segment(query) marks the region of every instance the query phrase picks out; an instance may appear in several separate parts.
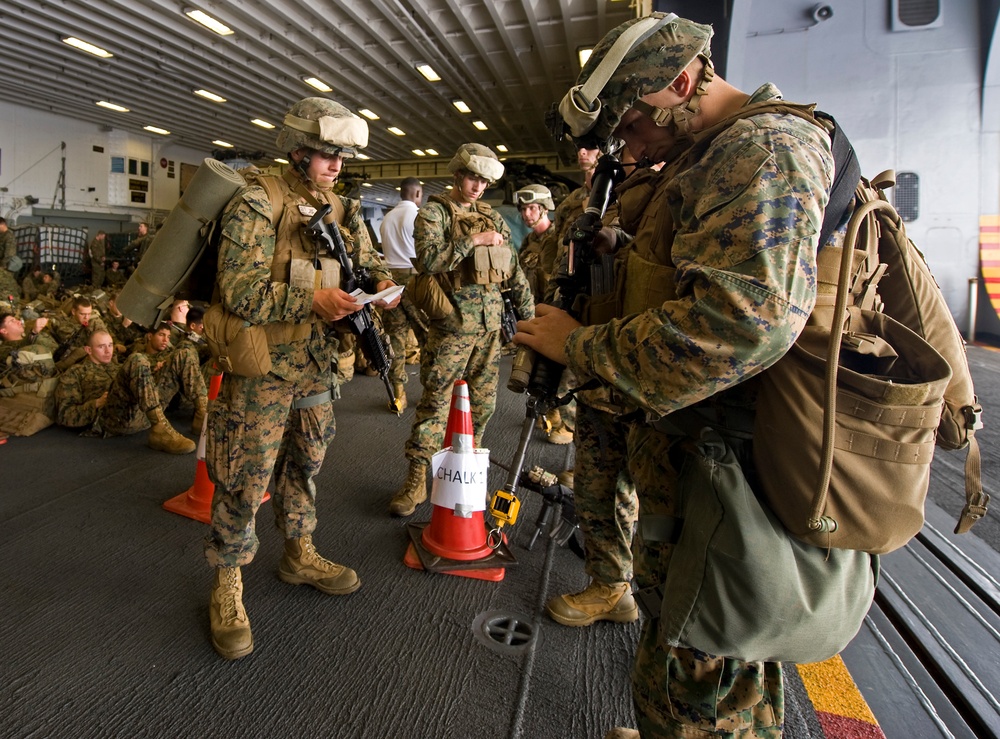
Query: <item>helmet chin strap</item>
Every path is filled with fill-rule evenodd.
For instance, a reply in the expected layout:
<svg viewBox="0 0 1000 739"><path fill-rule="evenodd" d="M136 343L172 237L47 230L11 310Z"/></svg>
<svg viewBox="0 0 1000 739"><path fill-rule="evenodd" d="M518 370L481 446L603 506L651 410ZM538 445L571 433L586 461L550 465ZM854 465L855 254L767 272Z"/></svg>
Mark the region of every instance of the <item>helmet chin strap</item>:
<svg viewBox="0 0 1000 739"><path fill-rule="evenodd" d="M637 100L632 107L649 116L657 126L668 128L670 132L679 142L692 137L691 121L699 114L701 99L707 92L709 85L715 77L714 64L706 57L700 57L704 60L700 79L695 91L689 100L669 108L654 106L641 100Z"/></svg>
<svg viewBox="0 0 1000 739"><path fill-rule="evenodd" d="M321 184L314 181L310 178L308 171L312 158L312 151L308 149L305 155L297 162L290 156L294 168L303 180L318 191L327 191L332 189L335 185L338 178L327 184Z"/></svg>

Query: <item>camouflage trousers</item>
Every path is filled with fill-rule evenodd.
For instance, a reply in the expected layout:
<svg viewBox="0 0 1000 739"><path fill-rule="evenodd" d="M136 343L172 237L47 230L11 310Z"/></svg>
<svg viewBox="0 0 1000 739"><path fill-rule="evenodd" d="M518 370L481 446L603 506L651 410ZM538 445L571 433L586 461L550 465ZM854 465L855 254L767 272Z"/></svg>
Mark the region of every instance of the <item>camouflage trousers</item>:
<svg viewBox="0 0 1000 739"><path fill-rule="evenodd" d="M197 349L191 343L185 343L178 346L159 369L154 370L161 404L165 408L178 393L191 402L195 404L196 398L207 398L207 386L202 372Z"/></svg>
<svg viewBox="0 0 1000 739"><path fill-rule="evenodd" d="M99 259L91 259L91 273L92 271L91 283L94 288L99 288L103 287L105 279L105 268L104 261Z"/></svg>
<svg viewBox="0 0 1000 739"><path fill-rule="evenodd" d="M252 561L258 547L255 518L273 471L272 505L276 526L285 538L296 538L312 533L316 526L316 488L313 480L320 470L328 447L336 432L332 401L328 399L318 404L295 407L297 401L314 398L332 389L333 375L315 368L309 379L298 382L287 381L271 374L256 379L225 374L217 399L208 403L206 467L214 486L211 529L205 543L206 558L212 567L246 565Z"/></svg>
<svg viewBox="0 0 1000 739"><path fill-rule="evenodd" d="M412 328L418 344L421 348L426 343L428 327L426 315L413 304L408 291L404 290L399 304L395 309L381 311L383 327L389 339L393 354L390 369L390 377L393 383L406 384L408 377L406 370L406 346L408 333ZM400 285L405 285L412 279L413 270L393 270L392 271L393 280Z"/></svg>
<svg viewBox="0 0 1000 739"><path fill-rule="evenodd" d="M772 739L780 737L784 714L781 663L749 662L715 656L693 649L668 646L658 632L659 618L645 621L632 674L633 698L642 737L757 737ZM642 541L642 519L646 515L675 516L680 515L677 487L678 473L670 458L672 448L679 439L659 432L644 424L635 424L629 434L629 469L640 499L639 527L635 543L635 579L640 588L662 584L674 546L670 543Z"/></svg>
<svg viewBox="0 0 1000 739"><path fill-rule="evenodd" d="M580 403L577 410L575 435L576 455L574 479L574 502L581 531L584 535L585 557L585 570L590 577L602 583L628 582L632 580L633 561L631 548L634 527L638 513L638 504L635 487L627 473L627 426L610 413Z"/></svg>
<svg viewBox="0 0 1000 739"><path fill-rule="evenodd" d="M15 301L21 297L21 289L17 282L14 274L5 268L0 267L0 299L5 301L12 297Z"/></svg>
<svg viewBox="0 0 1000 739"><path fill-rule="evenodd" d="M103 435L112 436L124 435L138 432L151 427L146 413L160 406L156 383L154 379L148 357L141 354L134 354L125 361L108 390L106 403L101 409L92 430Z"/></svg>
<svg viewBox="0 0 1000 739"><path fill-rule="evenodd" d="M423 392L415 411L415 417L410 436L405 446L405 455L408 460L429 463L432 456L443 448L454 383L458 380L464 380L468 383L475 444L480 445L484 429L495 409L499 374L499 359L501 340L499 331L485 331L480 334L465 334L442 330L432 323L426 342L422 349L420 374Z"/></svg>

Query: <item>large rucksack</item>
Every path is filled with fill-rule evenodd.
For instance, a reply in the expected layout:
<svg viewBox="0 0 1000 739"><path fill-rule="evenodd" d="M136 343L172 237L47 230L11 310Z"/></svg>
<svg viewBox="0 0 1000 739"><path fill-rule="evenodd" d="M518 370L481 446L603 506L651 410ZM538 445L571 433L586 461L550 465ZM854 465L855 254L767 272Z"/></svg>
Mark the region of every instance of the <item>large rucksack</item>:
<svg viewBox="0 0 1000 739"><path fill-rule="evenodd" d="M883 192L894 184L892 171L869 180L862 178L853 152L839 128L833 139L838 176L828 207L824 231L843 219L846 201L852 210L844 249L826 246L818 254L818 301L805 331L785 357L761 375L761 394L757 404L754 456L762 494L791 534L812 544L884 553L903 545L921 529L934 445L949 450L969 448L965 469L966 502L955 531L963 534L986 513L989 496L982 491L979 450L974 433L983 426L963 341L942 294L919 251L907 236L902 220Z"/></svg>

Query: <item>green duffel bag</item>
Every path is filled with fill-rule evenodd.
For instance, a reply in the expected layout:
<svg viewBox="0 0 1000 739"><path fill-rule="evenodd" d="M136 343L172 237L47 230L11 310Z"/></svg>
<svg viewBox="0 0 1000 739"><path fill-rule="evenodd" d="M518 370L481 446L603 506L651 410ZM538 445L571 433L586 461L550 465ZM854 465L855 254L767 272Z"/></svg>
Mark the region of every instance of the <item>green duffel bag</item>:
<svg viewBox="0 0 1000 739"><path fill-rule="evenodd" d="M857 634L873 600L878 574L878 556L855 550L818 548L792 537L778 519L754 494L732 449L717 431L704 428L693 452L688 454L677 482L685 514L662 590L660 631L670 646L692 647L712 654L746 661L819 662L838 654Z"/></svg>

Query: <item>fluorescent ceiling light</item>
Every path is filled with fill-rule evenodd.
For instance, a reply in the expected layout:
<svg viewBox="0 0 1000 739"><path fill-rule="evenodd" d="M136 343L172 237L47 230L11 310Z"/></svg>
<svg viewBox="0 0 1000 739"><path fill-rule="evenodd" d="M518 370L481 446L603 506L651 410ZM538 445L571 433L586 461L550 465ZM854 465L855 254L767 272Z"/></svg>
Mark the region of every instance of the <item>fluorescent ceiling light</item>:
<svg viewBox="0 0 1000 739"><path fill-rule="evenodd" d="M285 165L289 164L289 161L283 158L276 158L275 157L274 162Z"/></svg>
<svg viewBox="0 0 1000 739"><path fill-rule="evenodd" d="M453 100L452 103L455 108L460 112L466 114L471 113L471 109L464 101L460 100Z"/></svg>
<svg viewBox="0 0 1000 739"><path fill-rule="evenodd" d="M101 107L118 112L126 113L131 111L128 108L109 102L101 100L103 101L97 101L96 104Z"/></svg>
<svg viewBox="0 0 1000 739"><path fill-rule="evenodd" d="M370 120L379 120L379 116L375 113L367 108L359 109L359 113Z"/></svg>
<svg viewBox="0 0 1000 739"><path fill-rule="evenodd" d="M425 64L421 64L416 66L417 71L421 73L427 80L433 82L439 81L442 79L435 70L429 65Z"/></svg>
<svg viewBox="0 0 1000 739"><path fill-rule="evenodd" d="M375 200L379 202L383 202L383 198L379 197L376 197Z"/></svg>
<svg viewBox="0 0 1000 739"><path fill-rule="evenodd" d="M431 156L439 156L439 154L435 149L429 148L425 150L426 154L427 154Z"/></svg>
<svg viewBox="0 0 1000 739"><path fill-rule="evenodd" d="M114 56L113 54L100 47L73 37L62 38L63 42L75 48L103 58L110 58Z"/></svg>
<svg viewBox="0 0 1000 739"><path fill-rule="evenodd" d="M373 185L371 183L367 182L363 182L362 181L361 186L366 187L373 187Z"/></svg>
<svg viewBox="0 0 1000 739"><path fill-rule="evenodd" d="M225 148L232 148L234 145L230 143L220 140L213 140L212 143Z"/></svg>
<svg viewBox="0 0 1000 739"><path fill-rule="evenodd" d="M216 94L203 89L197 89L192 92L197 95L217 103L225 103L226 99Z"/></svg>
<svg viewBox="0 0 1000 739"><path fill-rule="evenodd" d="M162 135L169 135L171 132L162 128L150 125L142 127L147 131L148 131Z"/></svg>
<svg viewBox="0 0 1000 739"><path fill-rule="evenodd" d="M355 158L362 160L369 160L371 156L358 152Z"/></svg>
<svg viewBox="0 0 1000 739"><path fill-rule="evenodd" d="M484 122L480 120L475 120L477 121L473 121L473 126L477 129L481 131L489 130Z"/></svg>
<svg viewBox="0 0 1000 739"><path fill-rule="evenodd" d="M404 136L407 134L397 127L393 126L388 128L388 131L393 134L399 136Z"/></svg>
<svg viewBox="0 0 1000 739"><path fill-rule="evenodd" d="M274 129L275 125L268 122L259 118L255 118L251 119L251 123L265 129Z"/></svg>
<svg viewBox="0 0 1000 739"><path fill-rule="evenodd" d="M590 47L584 47L579 49L578 50L578 55L579 63L581 68L586 64L592 53L593 49Z"/></svg>
<svg viewBox="0 0 1000 739"><path fill-rule="evenodd" d="M320 91L325 93L333 91L331 87L317 77L310 76L310 77L302 77L303 82Z"/></svg>
<svg viewBox="0 0 1000 739"><path fill-rule="evenodd" d="M496 147L497 151L504 153L508 152L508 148L504 145L499 143Z"/></svg>
<svg viewBox="0 0 1000 739"><path fill-rule="evenodd" d="M426 155L426 154L423 150L419 149L414 149L412 150L411 150L413 154L419 157L427 156Z"/></svg>
<svg viewBox="0 0 1000 739"><path fill-rule="evenodd" d="M218 20L198 9L189 8L183 11L188 17L216 33L224 36L234 34L233 30Z"/></svg>

